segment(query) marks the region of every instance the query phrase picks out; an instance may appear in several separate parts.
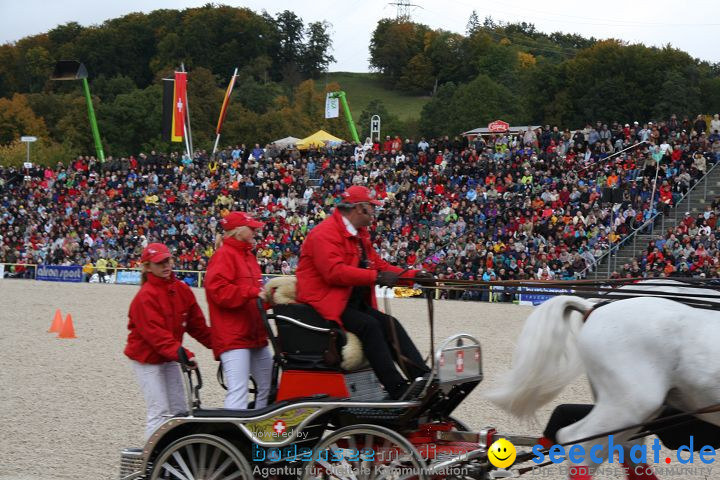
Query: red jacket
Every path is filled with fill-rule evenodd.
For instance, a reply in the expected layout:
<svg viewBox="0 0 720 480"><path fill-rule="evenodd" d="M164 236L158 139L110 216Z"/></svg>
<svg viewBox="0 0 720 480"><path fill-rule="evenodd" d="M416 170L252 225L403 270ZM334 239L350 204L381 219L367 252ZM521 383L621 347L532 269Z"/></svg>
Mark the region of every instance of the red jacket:
<svg viewBox="0 0 720 480"><path fill-rule="evenodd" d="M341 315L345 309L354 286L375 286L378 271L392 271L400 274L403 270L382 260L371 245L369 233L366 228L360 228L356 237L348 232L339 211L335 210L333 214L311 230L301 247L301 255L296 272L297 284L296 302L310 304L323 318L334 321L342 326ZM359 241L362 241L369 263L369 269L359 268L360 260ZM375 289L371 287L368 302L373 308L377 308ZM411 278L419 271L410 269L402 277Z"/></svg>
<svg viewBox="0 0 720 480"><path fill-rule="evenodd" d="M213 348L216 360L225 351L243 348L259 348L267 345L267 334L256 303L262 287L261 271L251 245L232 238L225 238L221 247L214 254L209 263L204 283L209 308L212 331Z"/></svg>
<svg viewBox="0 0 720 480"><path fill-rule="evenodd" d="M181 346L184 333L188 333L208 348L212 348L210 329L190 287L172 276L167 281L148 272L147 280L136 295L130 306L128 327L130 331L124 352L127 357L142 363L157 364L172 361L178 361L178 350ZM188 358L195 357L192 352L185 348Z"/></svg>

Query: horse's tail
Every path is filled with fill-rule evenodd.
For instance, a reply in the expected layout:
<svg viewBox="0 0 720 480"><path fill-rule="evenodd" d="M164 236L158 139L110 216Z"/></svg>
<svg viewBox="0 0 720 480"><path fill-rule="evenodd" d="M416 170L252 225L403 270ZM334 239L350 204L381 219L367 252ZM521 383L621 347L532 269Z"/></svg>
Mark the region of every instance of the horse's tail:
<svg viewBox="0 0 720 480"><path fill-rule="evenodd" d="M535 309L527 319L518 339L514 354L512 370L500 378L499 385L494 389L486 393L486 397L501 408L518 417L530 417L536 409L550 401L559 394L561 390L583 372L583 366L577 348L577 334L582 327L584 315L594 304L589 301L575 296L557 296L546 301Z"/></svg>

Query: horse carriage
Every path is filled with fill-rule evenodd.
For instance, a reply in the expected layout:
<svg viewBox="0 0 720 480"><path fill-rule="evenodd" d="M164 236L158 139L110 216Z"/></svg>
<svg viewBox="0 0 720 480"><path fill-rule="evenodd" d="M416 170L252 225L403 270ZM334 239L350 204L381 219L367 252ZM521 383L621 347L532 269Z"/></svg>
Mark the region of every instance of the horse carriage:
<svg viewBox="0 0 720 480"><path fill-rule="evenodd" d="M481 344L474 336L462 333L447 338L432 350L432 373L414 381L403 398L390 401L365 358L357 338L318 316L311 307L293 302L294 285L285 284L273 293L270 311L258 304L275 354L270 402L266 408L238 410L205 407L200 402L201 372L182 361L190 393L187 414L170 418L158 428L142 448L123 450L119 477L124 480L160 479L345 478L471 478L484 479L493 468L487 461L487 450L499 434L491 426L474 433L451 414L483 379ZM278 300L284 289L288 298Z"/></svg>
<svg viewBox="0 0 720 480"><path fill-rule="evenodd" d="M390 401L364 358L357 338L318 316L310 307L293 302L292 293L285 299L271 301L271 311L258 304L275 353L270 404L266 408L242 410L203 407L200 400L201 372L182 363L189 383L188 414L167 418L141 449L126 449L122 452L120 474L121 480L294 478L383 479L487 479L521 475L523 469L508 471L491 462L491 445L503 438L520 447L542 444L543 438L503 434L491 426L473 432L452 413L483 379L481 342L465 332L453 335L431 349L431 375L416 379L402 399ZM669 406L686 412L720 400L720 352L711 340L720 340L720 322L710 316L672 306L655 300L635 305L627 292L610 303L612 309L575 297L555 297L534 310L520 338L513 368L506 380L489 398L518 416L526 415L550 400L586 366L596 400L595 406L559 406L544 433L557 443L600 438L617 425L624 448L629 448L641 433L655 433L642 428ZM661 326L633 333L637 320L617 336L618 319L638 314L622 310L622 304L662 318ZM628 374L609 374L598 354L597 341L608 356L622 362L630 362L651 388L636 389L638 377ZM694 320L703 336L694 344L700 348L696 357L682 349L684 338L676 330ZM716 412L696 411L697 427L710 427L707 438L718 438L720 418ZM676 335L676 340L665 338L663 355L654 355L646 346L663 340L655 335ZM534 449L517 453L516 464L532 459ZM431 290L426 290L433 346ZM639 358L627 341L643 341ZM686 392L677 392L678 376L684 374ZM672 327L667 314L680 316L680 326ZM707 374L715 374L715 383L707 387ZM709 367L695 361L704 355ZM584 473L575 475L570 478L591 478ZM696 373L685 371L694 365Z"/></svg>

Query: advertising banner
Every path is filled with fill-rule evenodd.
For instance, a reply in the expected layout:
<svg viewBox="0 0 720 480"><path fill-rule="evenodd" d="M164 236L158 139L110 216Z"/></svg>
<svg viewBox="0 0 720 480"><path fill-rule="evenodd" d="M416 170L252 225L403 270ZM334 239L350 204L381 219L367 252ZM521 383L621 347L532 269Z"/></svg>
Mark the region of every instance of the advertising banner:
<svg viewBox="0 0 720 480"><path fill-rule="evenodd" d="M115 283L119 284L136 285L140 285L141 275L140 271L131 271L119 270L116 275Z"/></svg>
<svg viewBox="0 0 720 480"><path fill-rule="evenodd" d="M83 279L82 266L68 266L46 265L38 265L37 269L36 280L45 281L74 282L82 282Z"/></svg>
<svg viewBox="0 0 720 480"><path fill-rule="evenodd" d="M572 294L572 290L568 289L525 287L521 287L521 291L518 297L519 302L518 303L522 305L530 305L537 306L549 299L560 294Z"/></svg>

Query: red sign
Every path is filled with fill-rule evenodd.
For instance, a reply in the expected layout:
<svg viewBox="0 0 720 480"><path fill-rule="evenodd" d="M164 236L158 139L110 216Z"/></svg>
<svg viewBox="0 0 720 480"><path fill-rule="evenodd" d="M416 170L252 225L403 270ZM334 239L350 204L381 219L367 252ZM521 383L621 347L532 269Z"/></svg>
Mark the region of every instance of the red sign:
<svg viewBox="0 0 720 480"><path fill-rule="evenodd" d="M462 373L464 370L464 352L460 349L457 353L456 362L456 373Z"/></svg>
<svg viewBox="0 0 720 480"><path fill-rule="evenodd" d="M490 123L488 126L489 131L493 133L504 133L508 131L509 129L509 125L508 123L501 120L497 120L495 121Z"/></svg>
<svg viewBox="0 0 720 480"><path fill-rule="evenodd" d="M187 72L175 72L174 112L173 119L173 141L181 142L184 137L184 126L186 111L187 99L186 95L187 81Z"/></svg>

